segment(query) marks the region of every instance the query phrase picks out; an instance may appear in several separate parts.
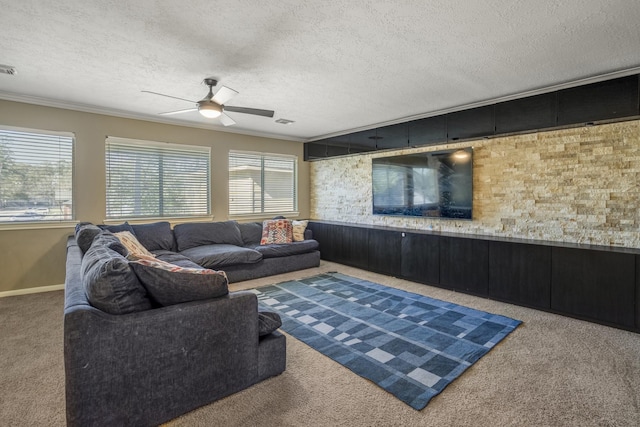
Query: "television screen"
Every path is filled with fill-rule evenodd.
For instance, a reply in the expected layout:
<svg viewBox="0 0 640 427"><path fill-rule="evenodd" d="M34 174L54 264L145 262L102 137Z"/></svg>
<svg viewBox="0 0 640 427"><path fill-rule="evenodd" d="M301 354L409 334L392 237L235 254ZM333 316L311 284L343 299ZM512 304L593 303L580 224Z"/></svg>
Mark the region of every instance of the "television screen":
<svg viewBox="0 0 640 427"><path fill-rule="evenodd" d="M374 158L372 162L373 190L373 214L382 215L394 215L459 219L472 219L472 192L473 148L411 154L388 157Z"/></svg>

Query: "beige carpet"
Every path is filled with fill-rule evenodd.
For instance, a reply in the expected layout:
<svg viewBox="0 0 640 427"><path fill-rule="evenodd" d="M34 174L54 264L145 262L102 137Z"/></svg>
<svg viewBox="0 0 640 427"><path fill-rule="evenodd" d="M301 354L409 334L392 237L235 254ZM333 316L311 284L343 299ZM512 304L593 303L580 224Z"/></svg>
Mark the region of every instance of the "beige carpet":
<svg viewBox="0 0 640 427"><path fill-rule="evenodd" d="M337 271L383 284L523 320L523 324L451 384L422 411L416 411L374 385L292 338L288 336L287 369L283 374L229 397L194 411L170 422L170 426L557 426L640 426L640 335L551 314L422 285L334 264L323 262L320 268L231 285L233 290L250 288L295 278L307 277L322 271ZM0 298L0 426L61 426L65 424L64 407L64 377L62 355L62 320L63 292L58 292Z"/></svg>

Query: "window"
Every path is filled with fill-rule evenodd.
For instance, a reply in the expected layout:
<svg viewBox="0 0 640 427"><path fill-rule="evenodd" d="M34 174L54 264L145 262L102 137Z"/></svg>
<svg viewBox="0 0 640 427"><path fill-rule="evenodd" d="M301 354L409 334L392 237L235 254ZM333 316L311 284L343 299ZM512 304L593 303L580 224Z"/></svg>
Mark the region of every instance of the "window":
<svg viewBox="0 0 640 427"><path fill-rule="evenodd" d="M210 214L210 148L108 137L106 141L106 219L181 217L206 216Z"/></svg>
<svg viewBox="0 0 640 427"><path fill-rule="evenodd" d="M230 151L229 156L229 215L245 215L269 213L277 213L281 214L297 212L297 157L284 155Z"/></svg>
<svg viewBox="0 0 640 427"><path fill-rule="evenodd" d="M0 223L7 223L43 221L61 221L73 219L72 185L74 136L70 133L52 132L4 127L0 127Z"/></svg>

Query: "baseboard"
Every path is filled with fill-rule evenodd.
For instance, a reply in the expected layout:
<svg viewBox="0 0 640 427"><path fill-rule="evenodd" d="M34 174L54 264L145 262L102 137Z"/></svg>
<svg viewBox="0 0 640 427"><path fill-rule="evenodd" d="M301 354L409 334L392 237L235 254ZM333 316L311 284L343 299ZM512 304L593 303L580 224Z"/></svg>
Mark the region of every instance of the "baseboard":
<svg viewBox="0 0 640 427"><path fill-rule="evenodd" d="M0 292L0 298L14 296L30 294L62 290L64 289L64 283L59 285L54 285L38 287L22 289L8 291L4 291Z"/></svg>

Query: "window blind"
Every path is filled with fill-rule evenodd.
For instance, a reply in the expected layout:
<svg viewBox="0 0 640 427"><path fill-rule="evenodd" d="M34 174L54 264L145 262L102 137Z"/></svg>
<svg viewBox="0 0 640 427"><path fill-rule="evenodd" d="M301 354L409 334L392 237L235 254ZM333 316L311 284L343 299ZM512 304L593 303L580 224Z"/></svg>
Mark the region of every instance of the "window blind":
<svg viewBox="0 0 640 427"><path fill-rule="evenodd" d="M283 214L297 211L297 158L293 156L271 154L230 151L229 156L229 215L240 215L270 213L278 213Z"/></svg>
<svg viewBox="0 0 640 427"><path fill-rule="evenodd" d="M74 137L71 133L51 132L3 127L0 130L0 222L35 221L60 221L73 219L73 157Z"/></svg>
<svg viewBox="0 0 640 427"><path fill-rule="evenodd" d="M106 141L106 217L110 219L205 216L211 214L210 201L210 148L206 147L173 144L108 137Z"/></svg>

